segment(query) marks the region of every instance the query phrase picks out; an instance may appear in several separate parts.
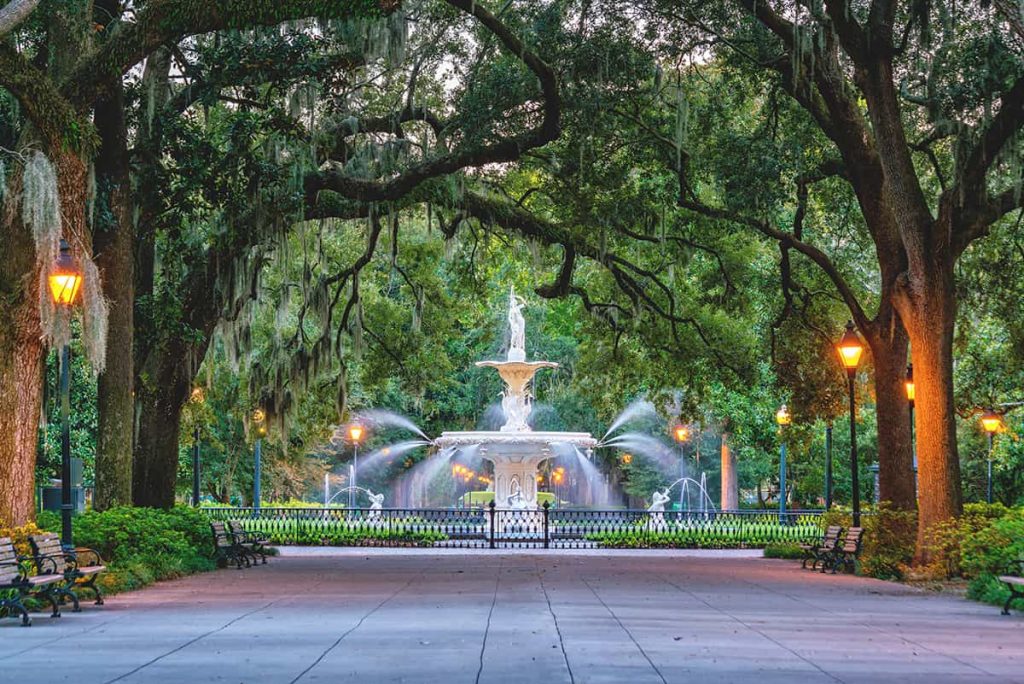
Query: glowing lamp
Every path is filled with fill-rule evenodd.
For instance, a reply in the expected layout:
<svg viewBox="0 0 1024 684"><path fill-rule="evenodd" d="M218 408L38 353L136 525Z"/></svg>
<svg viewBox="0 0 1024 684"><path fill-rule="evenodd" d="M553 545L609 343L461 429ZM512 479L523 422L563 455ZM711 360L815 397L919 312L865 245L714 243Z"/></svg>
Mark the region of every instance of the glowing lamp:
<svg viewBox="0 0 1024 684"><path fill-rule="evenodd" d="M788 410L787 406L784 403L775 414L775 419L778 425L783 427L790 425L792 421L792 417Z"/></svg>
<svg viewBox="0 0 1024 684"><path fill-rule="evenodd" d="M864 350L864 346L859 336L856 332L852 321L848 321L845 333L838 343L837 348L842 364L849 374L853 374L859 365L860 359Z"/></svg>
<svg viewBox="0 0 1024 684"><path fill-rule="evenodd" d="M1001 429L1003 423L1002 418L999 414L991 410L987 410L980 419L983 429L990 434L997 432Z"/></svg>
<svg viewBox="0 0 1024 684"><path fill-rule="evenodd" d="M252 415L252 419L256 424L262 423L266 419L266 415L263 409L255 409Z"/></svg>
<svg viewBox="0 0 1024 684"><path fill-rule="evenodd" d="M621 456L621 460L623 464L629 464L631 463L633 459L633 455L628 453L626 453Z"/></svg>
<svg viewBox="0 0 1024 684"><path fill-rule="evenodd" d="M358 443L362 437L364 433L364 428L357 424L351 424L348 431L350 439L353 443Z"/></svg>
<svg viewBox="0 0 1024 684"><path fill-rule="evenodd" d="M674 429L673 433L676 441L682 443L688 441L690 434L689 428L684 425L677 425Z"/></svg>
<svg viewBox="0 0 1024 684"><path fill-rule="evenodd" d="M915 397L915 388L913 376L913 369L912 364L908 364L905 382L906 395L909 402L913 404Z"/></svg>
<svg viewBox="0 0 1024 684"><path fill-rule="evenodd" d="M48 282L52 298L55 304L69 306L74 303L82 282L82 274L77 261L71 253L68 243L62 239L60 243L60 250L58 258L48 278Z"/></svg>
<svg viewBox="0 0 1024 684"><path fill-rule="evenodd" d="M205 399L205 392L201 386L197 386L193 388L190 394L190 402L194 404L200 404L204 403Z"/></svg>

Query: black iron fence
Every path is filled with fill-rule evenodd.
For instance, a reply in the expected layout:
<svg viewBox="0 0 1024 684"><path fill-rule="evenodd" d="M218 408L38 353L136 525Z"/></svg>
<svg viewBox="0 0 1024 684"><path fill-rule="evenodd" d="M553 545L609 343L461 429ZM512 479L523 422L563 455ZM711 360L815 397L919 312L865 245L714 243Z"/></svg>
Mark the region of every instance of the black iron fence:
<svg viewBox="0 0 1024 684"><path fill-rule="evenodd" d="M811 541L821 536L820 511L791 511L784 514L764 511L685 511L649 512L645 510L574 510L542 508L537 510L504 510L491 508L439 509L370 509L267 507L254 508L218 507L204 509L212 520L240 522L245 529L278 544L356 546L492 548L759 548L771 543Z"/></svg>

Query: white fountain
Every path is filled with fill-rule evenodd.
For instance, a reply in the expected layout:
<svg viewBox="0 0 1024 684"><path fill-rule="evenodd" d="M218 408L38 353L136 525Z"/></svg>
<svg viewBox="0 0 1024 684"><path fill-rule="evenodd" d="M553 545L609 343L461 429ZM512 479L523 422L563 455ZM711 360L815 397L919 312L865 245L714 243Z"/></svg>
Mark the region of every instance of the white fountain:
<svg viewBox="0 0 1024 684"><path fill-rule="evenodd" d="M524 301L516 296L513 288L510 292L508 318L511 340L505 361L478 361L477 366L495 368L506 384L501 401L505 422L499 431L446 432L434 442L440 450L477 447L481 456L494 464L493 488L496 508L532 510L537 508L537 475L540 464L551 457L553 445L566 445L586 453L598 443L589 433L567 432L534 432L527 421L532 409L532 396L528 387L536 372L542 368L556 368L559 364L548 361L526 361L525 340L525 321L522 314Z"/></svg>

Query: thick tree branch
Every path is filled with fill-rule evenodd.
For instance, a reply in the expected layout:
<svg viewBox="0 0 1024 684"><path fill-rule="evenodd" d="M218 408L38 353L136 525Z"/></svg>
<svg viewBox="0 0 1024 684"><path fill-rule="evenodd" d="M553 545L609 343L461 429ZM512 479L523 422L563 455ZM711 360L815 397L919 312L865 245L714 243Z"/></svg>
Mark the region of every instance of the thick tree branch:
<svg viewBox="0 0 1024 684"><path fill-rule="evenodd" d="M309 175L306 180L306 194L310 195L325 190L334 191L348 198L363 201L393 200L403 196L425 180L451 173L466 167L517 160L527 150L541 146L556 139L560 132L560 97L557 77L554 71L516 36L496 17L474 0L446 0L452 5L473 16L499 39L505 48L523 62L539 80L543 99L543 120L537 127L521 134L477 147L461 150L419 163L393 178L385 181L368 180L349 176L336 166L330 169Z"/></svg>
<svg viewBox="0 0 1024 684"><path fill-rule="evenodd" d="M51 150L59 150L66 146L76 150L88 151L96 147L97 137L90 121L75 111L57 89L49 77L30 63L7 42L0 42L0 84L18 100L23 112L41 134Z"/></svg>
<svg viewBox="0 0 1024 684"><path fill-rule="evenodd" d="M276 26L286 21L314 16L327 19L378 15L392 11L399 5L398 0L150 0L138 13L135 21L115 24L108 39L96 52L81 61L61 89L78 110L89 108L94 101L103 94L110 81L121 76L161 45L177 42L187 36L228 29L244 29L259 26Z"/></svg>
<svg viewBox="0 0 1024 684"><path fill-rule="evenodd" d="M41 0L9 0L8 3L0 8L0 38L14 30L29 17L39 4Z"/></svg>

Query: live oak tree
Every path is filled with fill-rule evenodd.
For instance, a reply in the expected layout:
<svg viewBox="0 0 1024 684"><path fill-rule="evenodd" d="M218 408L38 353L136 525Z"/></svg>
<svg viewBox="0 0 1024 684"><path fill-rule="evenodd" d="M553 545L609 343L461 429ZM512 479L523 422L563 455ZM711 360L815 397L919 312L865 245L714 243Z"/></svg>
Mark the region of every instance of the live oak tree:
<svg viewBox="0 0 1024 684"><path fill-rule="evenodd" d="M877 259L879 293L873 314L867 311L823 245L814 245L759 211L725 211L689 181L685 165L680 166L680 204L695 211L751 227L814 262L827 273L872 350L880 409L897 423L892 430L879 426L890 460L904 470L909 457L909 434L897 426L906 423L906 403L898 400L908 341L912 352L917 392L916 408L919 499L919 554L929 527L960 512L961 501L954 412L952 346L957 305L953 268L966 248L1002 217L1020 207L1020 166L1017 153L1024 114L1024 63L1021 59L1021 21L1001 3L975 4L828 1L803 3L738 1L734 2L656 2L657 15L684 31L673 35L673 48L727 56L768 92L779 87L801 106L809 120L833 146L836 161L824 160L854 193Z"/></svg>
<svg viewBox="0 0 1024 684"><path fill-rule="evenodd" d="M9 2L0 11L0 86L19 102L19 118L15 160L36 152L54 168L61 217L46 235L62 235L88 267L93 246L90 213L90 173L103 137L115 136L120 124L104 118L105 135L101 136L89 119L107 104L116 107L118 84L127 72L161 46L188 36L223 29L270 25L313 15L327 18L377 15L394 7L365 0L272 2L268 1L206 2L198 0L155 0L144 3L107 3L78 0L43 9L30 2ZM0 289L4 294L0 312L8 323L0 333L0 487L0 517L17 525L33 516L33 466L38 423L44 327L40 317L39 284L53 258L52 249L39 250L22 206L22 189L27 187L22 164L15 163L8 174L0 232L4 248L0 263ZM103 413L114 420L100 427L107 435L119 467L130 463L130 444L122 434L131 408L130 368L125 369L125 347L114 344L101 355L118 355L111 367L114 374L100 402L116 408ZM99 164L107 178L121 166L119 150L108 148ZM128 320L123 310L133 303L120 293L112 301L114 322ZM130 254L115 234L100 242L112 256ZM127 487L114 485L106 502L124 502ZM122 285L130 282L124 267L111 281ZM94 281L91 296L98 307L104 302ZM110 194L125 197L124 187ZM124 218L126 213L114 209L113 216ZM111 338L125 344L119 333ZM101 368L106 358L95 360Z"/></svg>

